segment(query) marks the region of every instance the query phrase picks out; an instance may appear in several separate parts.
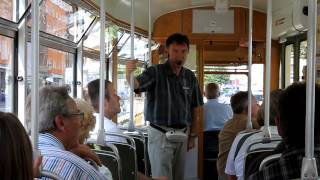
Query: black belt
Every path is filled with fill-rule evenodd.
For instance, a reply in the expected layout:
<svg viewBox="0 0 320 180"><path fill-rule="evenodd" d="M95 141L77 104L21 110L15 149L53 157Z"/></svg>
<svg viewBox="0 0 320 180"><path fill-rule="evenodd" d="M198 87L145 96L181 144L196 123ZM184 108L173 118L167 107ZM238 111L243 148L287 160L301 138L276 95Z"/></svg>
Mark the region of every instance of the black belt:
<svg viewBox="0 0 320 180"><path fill-rule="evenodd" d="M150 122L150 127L151 127L158 130L163 133L166 133L168 131L162 128L158 125L151 123ZM174 126L168 126L168 128L178 129L182 129L187 127L184 125L178 125L180 126L176 125L172 125Z"/></svg>

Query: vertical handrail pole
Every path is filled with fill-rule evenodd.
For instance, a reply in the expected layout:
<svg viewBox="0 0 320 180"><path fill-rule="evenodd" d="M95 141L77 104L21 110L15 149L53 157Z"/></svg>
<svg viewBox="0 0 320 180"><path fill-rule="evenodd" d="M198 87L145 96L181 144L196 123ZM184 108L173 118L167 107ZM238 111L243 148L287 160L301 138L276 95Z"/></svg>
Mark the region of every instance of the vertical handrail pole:
<svg viewBox="0 0 320 180"><path fill-rule="evenodd" d="M306 118L305 141L305 156L303 159L301 173L301 179L318 179L317 167L316 162L314 156L314 123L315 101L315 77L316 47L316 40L317 18L317 0L308 0L308 23L309 25L307 39L308 44L307 53L308 60L307 63L307 81L306 88Z"/></svg>
<svg viewBox="0 0 320 180"><path fill-rule="evenodd" d="M33 149L34 147L34 155L37 156L38 154L38 132L39 126L38 128L39 108L39 4L38 0L33 0L32 3L32 21L31 34L32 56L32 78L31 85L32 83L31 100L31 112L32 130L31 134Z"/></svg>
<svg viewBox="0 0 320 180"><path fill-rule="evenodd" d="M252 115L251 117L252 111L251 112L252 103L252 96L251 85L252 69L251 71L252 65L252 15L253 17L252 8L253 10L252 4L252 0L249 0L249 22L248 47L248 115L246 128L248 129L252 129Z"/></svg>
<svg viewBox="0 0 320 180"><path fill-rule="evenodd" d="M135 130L134 119L134 109L133 105L134 101L134 72L131 72L130 77L130 117L128 131L133 131ZM134 25L135 27L134 7L134 0L131 0L131 60L134 60L134 36L135 30Z"/></svg>
<svg viewBox="0 0 320 180"><path fill-rule="evenodd" d="M266 62L265 85L264 105L264 124L265 128L264 129L264 137L270 139L271 135L270 132L269 123L269 119L270 95L270 81L271 57L271 43L272 23L272 0L268 0L267 11L267 21L266 48Z"/></svg>
<svg viewBox="0 0 320 180"><path fill-rule="evenodd" d="M105 14L105 0L100 0L100 79L99 98L99 119L100 119L98 135L97 139L97 143L100 144L104 145L105 143L105 138L104 119L104 111L105 91L105 52L106 54L105 45L105 21L106 23Z"/></svg>
<svg viewBox="0 0 320 180"><path fill-rule="evenodd" d="M151 0L147 1L149 2L149 8L148 15L149 17L148 22L149 20L148 29L148 50L149 54L148 52L149 58L148 57L149 62L148 64L149 64L150 67L152 64L152 58L151 43L151 36L152 28L151 13Z"/></svg>

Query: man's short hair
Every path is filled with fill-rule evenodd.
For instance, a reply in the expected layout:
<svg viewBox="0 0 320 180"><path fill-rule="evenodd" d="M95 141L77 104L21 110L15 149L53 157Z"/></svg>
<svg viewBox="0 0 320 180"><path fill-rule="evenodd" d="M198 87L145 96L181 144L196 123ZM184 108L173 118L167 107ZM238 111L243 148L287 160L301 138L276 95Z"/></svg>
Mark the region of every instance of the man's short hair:
<svg viewBox="0 0 320 180"><path fill-rule="evenodd" d="M241 114L243 112L247 111L248 105L248 92L246 91L240 91L238 92L231 97L230 101L232 109L234 114Z"/></svg>
<svg viewBox="0 0 320 180"><path fill-rule="evenodd" d="M171 35L167 38L166 43L166 48L169 48L170 45L174 43L179 44L179 45L186 44L189 50L189 40L187 36L180 33L175 33Z"/></svg>
<svg viewBox="0 0 320 180"><path fill-rule="evenodd" d="M219 95L219 88L218 84L214 83L208 83L205 88L205 94L208 99L216 99Z"/></svg>
<svg viewBox="0 0 320 180"><path fill-rule="evenodd" d="M88 83L87 87L88 91L88 93L91 103L95 110L99 109L99 99L100 79L96 79ZM108 100L110 100L110 92L108 92L108 85L111 85L111 82L107 80L105 80L105 98Z"/></svg>
<svg viewBox="0 0 320 180"><path fill-rule="evenodd" d="M56 129L55 128L55 117L58 115L62 115L69 114L69 109L68 100L72 100L68 93L68 87L64 86L60 87L54 86L46 86L42 88L41 88L39 92L39 132L45 132ZM31 123L31 96L30 94L27 98L26 105L26 115L27 127L29 131L31 127L30 121Z"/></svg>
<svg viewBox="0 0 320 180"><path fill-rule="evenodd" d="M295 83L286 88L280 97L279 102L280 126L282 133L283 138L285 143L290 147L294 146L300 148L304 147L305 143L305 130L306 108L306 83ZM319 145L320 133L319 125L320 111L318 110L320 107L320 87L316 83L315 90L315 101L314 120L315 118L314 130L315 144Z"/></svg>
<svg viewBox="0 0 320 180"><path fill-rule="evenodd" d="M279 89L272 91L270 94L270 106L269 121L270 125L274 126L276 125L275 120L275 118L279 116L279 100L280 96L283 91L284 90ZM264 102L259 109L257 116L257 121L260 126L264 126Z"/></svg>

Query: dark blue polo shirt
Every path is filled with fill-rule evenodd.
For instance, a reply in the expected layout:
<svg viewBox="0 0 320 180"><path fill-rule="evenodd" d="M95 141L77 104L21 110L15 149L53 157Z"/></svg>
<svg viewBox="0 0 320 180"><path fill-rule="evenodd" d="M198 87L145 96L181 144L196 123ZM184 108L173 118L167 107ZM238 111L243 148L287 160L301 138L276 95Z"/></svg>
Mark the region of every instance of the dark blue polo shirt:
<svg viewBox="0 0 320 180"><path fill-rule="evenodd" d="M173 72L168 61L166 63L162 64L155 65L148 68L140 75L136 78L139 83L140 87L134 91L139 92L146 92L147 103L145 108L146 112L146 120L153 124L166 126L169 127L175 127L180 126L191 125L192 119L191 113L193 108L203 105L203 98L199 87L198 82L193 72L189 69L183 68L181 72L178 76Z"/></svg>

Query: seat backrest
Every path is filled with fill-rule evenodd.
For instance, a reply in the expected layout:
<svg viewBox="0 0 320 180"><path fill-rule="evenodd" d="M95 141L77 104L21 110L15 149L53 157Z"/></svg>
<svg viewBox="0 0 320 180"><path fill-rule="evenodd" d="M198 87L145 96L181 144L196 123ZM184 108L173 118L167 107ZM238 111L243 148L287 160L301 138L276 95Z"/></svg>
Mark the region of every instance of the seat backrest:
<svg viewBox="0 0 320 180"><path fill-rule="evenodd" d="M279 154L275 154L265 157L267 158L264 158L259 167L259 171L266 167L273 162L274 162L280 159L281 155L281 153L277 153Z"/></svg>
<svg viewBox="0 0 320 180"><path fill-rule="evenodd" d="M120 143L111 143L116 146L118 150L120 158L122 173L122 178L126 180L135 180L137 176L137 163L136 152L136 148L128 144Z"/></svg>
<svg viewBox="0 0 320 180"><path fill-rule="evenodd" d="M96 153L99 157L103 165L107 167L110 171L112 174L112 176L113 180L121 180L120 162L120 159L116 156L110 152L97 150Z"/></svg>
<svg viewBox="0 0 320 180"><path fill-rule="evenodd" d="M204 158L206 159L217 158L218 153L219 149L219 142L218 137L220 130L215 130L213 131L205 131L204 134Z"/></svg>
<svg viewBox="0 0 320 180"><path fill-rule="evenodd" d="M271 154L273 150L271 149L267 150L261 150L250 152L249 153L245 155L244 164L244 179L248 179L249 176L255 172L258 171L258 168L260 164L263 159Z"/></svg>

